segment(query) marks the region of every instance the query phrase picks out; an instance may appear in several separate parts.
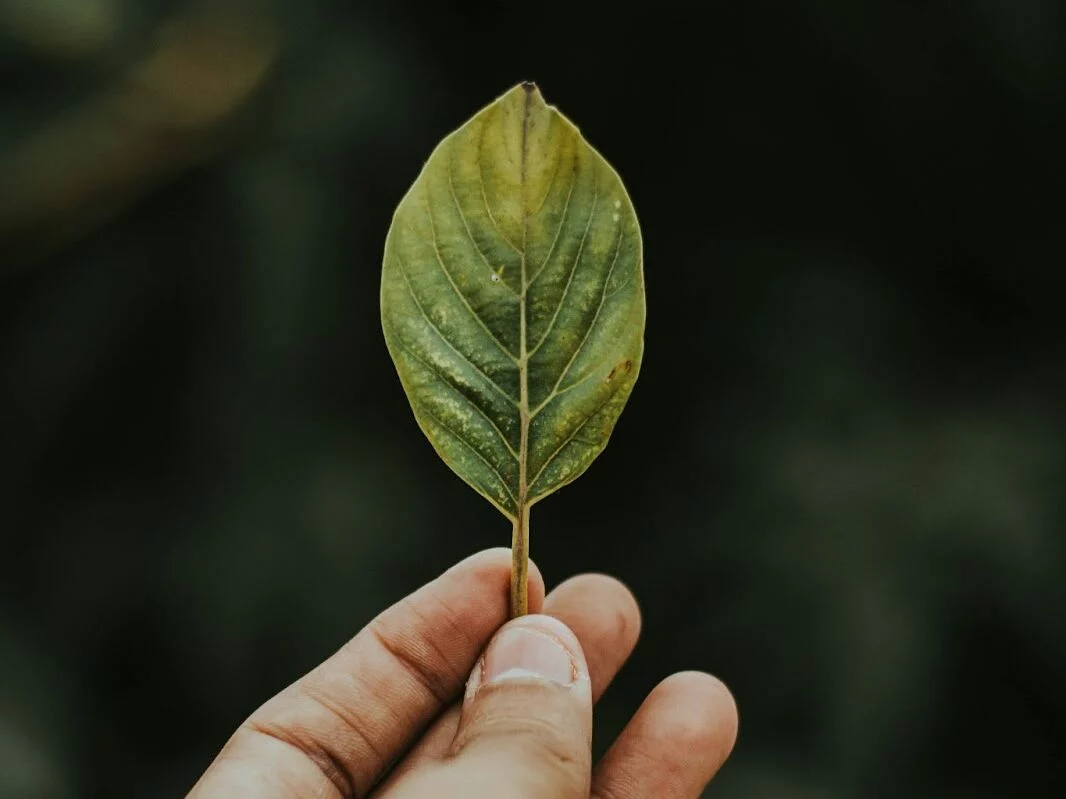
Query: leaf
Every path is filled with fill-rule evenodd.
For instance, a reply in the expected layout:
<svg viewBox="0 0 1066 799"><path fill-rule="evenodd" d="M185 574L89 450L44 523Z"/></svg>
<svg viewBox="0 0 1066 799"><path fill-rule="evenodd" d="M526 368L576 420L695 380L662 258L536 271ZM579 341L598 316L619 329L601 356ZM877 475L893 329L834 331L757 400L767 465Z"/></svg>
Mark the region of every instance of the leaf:
<svg viewBox="0 0 1066 799"><path fill-rule="evenodd" d="M516 524L516 541L528 535L528 510L536 502L579 476L603 450L638 375L642 355L645 308L640 231L633 207L617 174L560 112L545 103L537 87L527 82L510 90L441 142L396 210L385 246L381 301L384 336L418 423L439 454L454 471Z"/></svg>

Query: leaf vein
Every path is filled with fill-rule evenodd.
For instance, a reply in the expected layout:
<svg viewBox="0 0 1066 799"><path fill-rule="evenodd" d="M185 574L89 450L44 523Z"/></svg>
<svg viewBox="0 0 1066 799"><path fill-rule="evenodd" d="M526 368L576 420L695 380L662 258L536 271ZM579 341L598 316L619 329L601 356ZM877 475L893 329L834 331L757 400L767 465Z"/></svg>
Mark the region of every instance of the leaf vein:
<svg viewBox="0 0 1066 799"><path fill-rule="evenodd" d="M586 417L564 441L560 444L544 462L530 483L531 495L533 486L534 487L544 472L556 459L563 449L571 443L575 438L587 425L607 404L613 397L616 392L612 392L590 413ZM539 499L541 495L533 494L533 498L530 501L531 503ZM588 446L594 446L586 444Z"/></svg>
<svg viewBox="0 0 1066 799"><path fill-rule="evenodd" d="M544 399L531 413L531 420L543 412L547 405L562 395L567 393L575 389L596 376L597 372L597 367L603 363L602 359L598 364L588 371L585 375L566 386L555 390ZM634 313L640 308L636 304L630 312L629 320L631 320ZM618 292L612 292L607 296L610 296Z"/></svg>
<svg viewBox="0 0 1066 799"><path fill-rule="evenodd" d="M403 264L403 259L394 253L400 267L400 271L407 289L422 317L444 343L450 349L476 371L494 388L513 405L517 405L513 397L491 378L468 356L456 348L436 325L428 315L414 290Z"/></svg>
<svg viewBox="0 0 1066 799"><path fill-rule="evenodd" d="M571 173L571 178L563 210L558 227L548 252L541 264L528 283L524 288L525 291L534 284L546 267L555 250L557 244L559 240L566 221L572 193L577 180L577 166L578 160L575 153L573 160L573 169Z"/></svg>
<svg viewBox="0 0 1066 799"><path fill-rule="evenodd" d="M594 192L592 205L583 235L571 269L569 277L563 293L548 326L538 342L529 353L529 357L535 354L546 340L554 327L568 294L578 267L588 233L591 227L592 220L595 214L598 197L598 186L594 185Z"/></svg>
<svg viewBox="0 0 1066 799"><path fill-rule="evenodd" d="M538 204L536 209L529 216L536 217L540 213L548 199L555 184L562 161L562 157L557 157L554 170L544 195ZM553 115L549 121L549 125L554 124L557 118Z"/></svg>
<svg viewBox="0 0 1066 799"><path fill-rule="evenodd" d="M483 121L479 135L477 155L478 173L479 184L483 201L489 220L501 238L520 256L524 252L510 240L502 231L495 219L488 202L486 189L484 180L482 156L485 132L488 125L488 116L496 109L491 109ZM459 213L462 215L461 208ZM456 204L458 208L457 200Z"/></svg>
<svg viewBox="0 0 1066 799"><path fill-rule="evenodd" d="M620 225L618 241L616 245L616 250L601 291L601 298L596 311L581 341L564 368L548 396L554 395L565 378L573 364L589 339L607 299L607 288L617 262L624 231Z"/></svg>
<svg viewBox="0 0 1066 799"><path fill-rule="evenodd" d="M450 159L447 169L448 182L450 194L471 244L491 274L498 275L497 271L493 268L484 252L477 243L474 237L468 221L462 209L455 191ZM504 282L500 284L513 296L517 297L518 295L511 287Z"/></svg>
<svg viewBox="0 0 1066 799"><path fill-rule="evenodd" d="M482 409L479 405L468 398L435 366L409 347L401 342L400 347L412 357L436 375L440 381L457 393L479 414L490 424L511 456L517 461L518 455L509 442L501 429Z"/></svg>
<svg viewBox="0 0 1066 799"><path fill-rule="evenodd" d="M424 198L431 229L432 244L436 257L436 261L456 294L460 299L472 317L496 345L513 361L517 364L517 358L496 336L489 328L483 319L476 313L466 297L459 288L445 264L437 242L435 228L431 210L428 205L428 197L424 193ZM412 225L408 223L409 229L417 235L419 235Z"/></svg>
<svg viewBox="0 0 1066 799"><path fill-rule="evenodd" d="M421 410L460 443L472 452L500 482L501 486L511 501L515 503L515 498L507 482L499 471L479 452L477 448L473 445L463 436L449 425L441 418L422 403Z"/></svg>

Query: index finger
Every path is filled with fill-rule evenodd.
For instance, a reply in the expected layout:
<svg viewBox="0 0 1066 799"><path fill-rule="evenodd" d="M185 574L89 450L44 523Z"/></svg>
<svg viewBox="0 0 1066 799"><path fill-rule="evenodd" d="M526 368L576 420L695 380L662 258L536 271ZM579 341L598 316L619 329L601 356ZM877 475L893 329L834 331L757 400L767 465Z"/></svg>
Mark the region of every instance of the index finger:
<svg viewBox="0 0 1066 799"><path fill-rule="evenodd" d="M481 651L498 628L508 619L511 552L503 548L484 551L468 558L379 615L333 656L264 704L240 727L189 795L200 798L255 794L265 798L298 795L357 797L365 795L389 765L441 709L457 697ZM532 613L542 606L544 589L539 571L531 564L528 585Z"/></svg>

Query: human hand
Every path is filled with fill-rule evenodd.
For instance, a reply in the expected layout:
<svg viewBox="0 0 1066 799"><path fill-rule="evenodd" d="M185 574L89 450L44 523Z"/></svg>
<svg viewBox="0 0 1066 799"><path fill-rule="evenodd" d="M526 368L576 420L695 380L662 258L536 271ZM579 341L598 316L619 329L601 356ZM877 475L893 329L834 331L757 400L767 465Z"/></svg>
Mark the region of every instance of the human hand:
<svg viewBox="0 0 1066 799"><path fill-rule="evenodd" d="M698 672L675 673L655 687L598 764L591 757L592 707L635 646L640 626L639 610L630 592L619 581L600 575L580 575L561 584L545 599L542 577L531 563L529 578L530 611L543 612L508 622L510 550L496 548L468 558L378 616L333 656L264 704L243 723L190 793L193 799L324 797L373 797L392 799L695 799L728 755L736 737L737 719L733 697L717 679ZM453 705L466 682L465 697Z"/></svg>

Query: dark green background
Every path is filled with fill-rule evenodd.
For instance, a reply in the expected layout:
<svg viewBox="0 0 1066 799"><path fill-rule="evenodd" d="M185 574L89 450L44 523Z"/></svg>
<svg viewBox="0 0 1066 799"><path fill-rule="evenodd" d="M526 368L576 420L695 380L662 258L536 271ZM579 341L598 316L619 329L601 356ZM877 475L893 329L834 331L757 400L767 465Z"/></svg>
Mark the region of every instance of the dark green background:
<svg viewBox="0 0 1066 799"><path fill-rule="evenodd" d="M698 16L683 4L361 3L350 0L191 3L138 0L0 0L0 797L182 796L245 714L336 648L375 613L468 553L509 542L510 526L439 461L415 425L383 343L377 311L381 253L391 213L438 139L518 80L534 79L621 172L643 223L649 312L645 369L610 446L581 480L535 508L532 550L550 585L582 569L612 572L632 586L645 612L644 640L600 707L600 747L660 677L681 667L713 670L733 687L743 718L735 756L707 794L725 799L1066 796L1066 356L1064 187L1066 183L1066 11L1055 0L709 2Z"/></svg>

